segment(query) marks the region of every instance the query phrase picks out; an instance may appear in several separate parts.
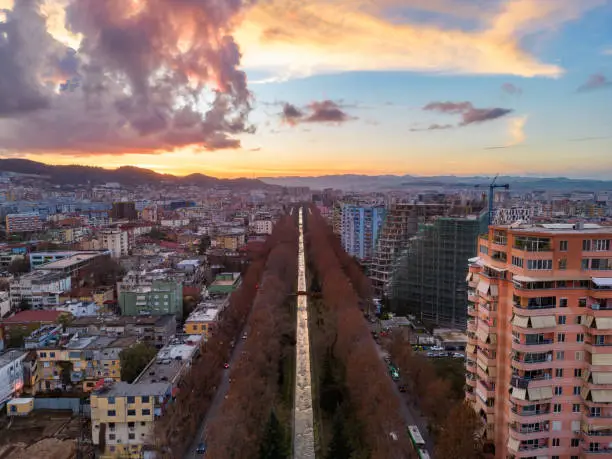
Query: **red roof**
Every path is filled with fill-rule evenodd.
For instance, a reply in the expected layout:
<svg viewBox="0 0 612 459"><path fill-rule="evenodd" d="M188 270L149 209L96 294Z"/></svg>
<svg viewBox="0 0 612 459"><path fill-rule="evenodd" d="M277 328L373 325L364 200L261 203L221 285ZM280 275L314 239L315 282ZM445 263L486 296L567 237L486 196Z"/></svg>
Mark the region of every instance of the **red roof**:
<svg viewBox="0 0 612 459"><path fill-rule="evenodd" d="M56 322L59 317L64 313L63 311L47 310L29 310L20 312L8 318L2 320L3 324L19 323L38 322L46 322L51 323Z"/></svg>

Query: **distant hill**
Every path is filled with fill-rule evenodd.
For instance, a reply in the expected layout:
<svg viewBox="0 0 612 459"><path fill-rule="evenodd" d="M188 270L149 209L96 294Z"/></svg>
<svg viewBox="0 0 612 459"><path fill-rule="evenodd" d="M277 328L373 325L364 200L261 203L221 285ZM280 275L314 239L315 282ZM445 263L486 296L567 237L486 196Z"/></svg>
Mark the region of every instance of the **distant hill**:
<svg viewBox="0 0 612 459"><path fill-rule="evenodd" d="M492 177L475 176L471 177L441 176L422 177L406 175L401 176L389 175L373 176L348 174L346 175L333 175L313 177L289 177L259 178L265 182L273 185L308 187L312 189L321 190L325 188L331 188L349 191L380 191L414 187L425 188L468 188L477 186L486 191ZM510 191L582 191L587 192L612 190L612 181L581 179L534 177L500 176L496 182L500 184L510 184Z"/></svg>
<svg viewBox="0 0 612 459"><path fill-rule="evenodd" d="M184 177L180 177L168 174L160 174L148 169L127 166L116 169L105 169L98 167L82 166L78 165L56 166L23 159L0 159L0 172L10 172L22 174L32 174L44 177L54 184L64 185L75 184L89 184L93 185L111 182L117 182L123 185L138 185L159 184L196 185L205 188L211 188L217 186L224 186L234 189L259 189L276 187L273 185L267 184L257 179L240 178L236 179L221 179L201 174L192 174Z"/></svg>

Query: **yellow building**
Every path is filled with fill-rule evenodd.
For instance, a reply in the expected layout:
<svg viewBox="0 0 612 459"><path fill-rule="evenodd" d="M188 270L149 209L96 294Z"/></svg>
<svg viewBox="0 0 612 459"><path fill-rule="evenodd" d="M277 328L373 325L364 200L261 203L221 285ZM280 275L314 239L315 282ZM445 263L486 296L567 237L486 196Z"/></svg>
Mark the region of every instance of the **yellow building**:
<svg viewBox="0 0 612 459"><path fill-rule="evenodd" d="M79 337L75 335L71 340L61 346L37 349L37 391L50 391L56 389L63 389L69 385L79 388L85 392L91 391L99 380L105 378L120 381L121 377L120 352L136 343L137 339L130 336L118 338L105 336L91 336Z"/></svg>
<svg viewBox="0 0 612 459"><path fill-rule="evenodd" d="M216 303L209 302L200 304L189 316L185 322L184 326L184 330L187 335L204 335L204 341L208 339L210 334L216 325L218 316L221 309L220 309Z"/></svg>
<svg viewBox="0 0 612 459"><path fill-rule="evenodd" d="M214 239L215 243L215 247L221 249L234 250L234 251L243 246L246 242L246 237L244 232L235 232L237 233L218 234Z"/></svg>
<svg viewBox="0 0 612 459"><path fill-rule="evenodd" d="M109 383L95 389L91 396L91 420L93 445L105 444L105 449L101 456L103 458L140 458L143 445L152 441L151 435L155 418L161 416L166 404L170 402L172 394L171 384L167 382L143 383L130 384L123 382Z"/></svg>

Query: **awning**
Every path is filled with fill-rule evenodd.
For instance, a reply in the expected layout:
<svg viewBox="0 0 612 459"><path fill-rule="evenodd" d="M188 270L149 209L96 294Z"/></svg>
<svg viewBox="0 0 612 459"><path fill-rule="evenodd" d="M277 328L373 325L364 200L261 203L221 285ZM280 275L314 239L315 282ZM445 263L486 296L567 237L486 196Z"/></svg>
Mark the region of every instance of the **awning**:
<svg viewBox="0 0 612 459"><path fill-rule="evenodd" d="M507 267L501 268L496 267L491 265L486 264L485 266L489 269L490 269L497 272L505 272L509 269Z"/></svg>
<svg viewBox="0 0 612 459"><path fill-rule="evenodd" d="M524 389L513 387L512 389L511 396L518 399L522 400L526 400L527 391Z"/></svg>
<svg viewBox="0 0 612 459"><path fill-rule="evenodd" d="M572 275L558 276L554 276L543 278L538 278L519 275L515 275L512 280L519 282L533 282L556 281L570 281L577 280L575 281L586 280L591 280L590 276L576 276Z"/></svg>
<svg viewBox="0 0 612 459"><path fill-rule="evenodd" d="M585 324L587 328L590 328L592 325L595 318L594 317L589 315L584 315L585 318L583 323Z"/></svg>
<svg viewBox="0 0 612 459"><path fill-rule="evenodd" d="M520 316L515 314L512 320L512 325L524 328L528 328L529 318L529 317Z"/></svg>
<svg viewBox="0 0 612 459"><path fill-rule="evenodd" d="M553 394L552 387L543 387L539 388L528 388L528 396L530 401L534 401L552 398Z"/></svg>
<svg viewBox="0 0 612 459"><path fill-rule="evenodd" d="M469 271L466 278L466 282L470 282L472 280L473 276L474 273L470 272Z"/></svg>
<svg viewBox="0 0 612 459"><path fill-rule="evenodd" d="M583 426L583 431L587 432L594 431L603 431L608 430L610 429L610 425L590 425L586 424L588 425Z"/></svg>
<svg viewBox="0 0 612 459"><path fill-rule="evenodd" d="M612 366L612 354L592 354L592 365Z"/></svg>
<svg viewBox="0 0 612 459"><path fill-rule="evenodd" d="M612 384L612 372L593 372L592 375L592 380L594 384Z"/></svg>
<svg viewBox="0 0 612 459"><path fill-rule="evenodd" d="M511 437L509 437L507 446L509 450L518 452L519 451L520 441Z"/></svg>
<svg viewBox="0 0 612 459"><path fill-rule="evenodd" d="M591 396L594 403L608 403L612 402L612 390L591 390Z"/></svg>
<svg viewBox="0 0 612 459"><path fill-rule="evenodd" d="M481 279L479 283L478 284L477 289L481 294L486 295L488 294L490 287L490 285L488 281Z"/></svg>
<svg viewBox="0 0 612 459"><path fill-rule="evenodd" d="M481 329L477 329L476 334L478 338L481 342L486 343L488 339L489 335L488 332L485 331Z"/></svg>
<svg viewBox="0 0 612 459"><path fill-rule="evenodd" d="M534 316L530 317L531 327L535 329L546 328L552 328L556 327L556 320L555 316Z"/></svg>
<svg viewBox="0 0 612 459"><path fill-rule="evenodd" d="M472 344L467 344L466 347L466 353L469 354L474 353L475 349L475 346Z"/></svg>
<svg viewBox="0 0 612 459"><path fill-rule="evenodd" d="M592 278L592 282L598 287L607 287L612 288L612 277L608 278Z"/></svg>
<svg viewBox="0 0 612 459"><path fill-rule="evenodd" d="M480 368L485 372L487 372L488 368L487 364L479 359L477 357L477 363Z"/></svg>
<svg viewBox="0 0 612 459"><path fill-rule="evenodd" d="M490 295L493 297L498 297L499 295L499 290L497 285L494 284L490 286Z"/></svg>
<svg viewBox="0 0 612 459"><path fill-rule="evenodd" d="M606 317L597 317L595 320L595 328L601 330L612 330L612 318Z"/></svg>
<svg viewBox="0 0 612 459"><path fill-rule="evenodd" d="M467 260L469 261L467 262L472 263L477 263L480 259L480 257L474 257Z"/></svg>

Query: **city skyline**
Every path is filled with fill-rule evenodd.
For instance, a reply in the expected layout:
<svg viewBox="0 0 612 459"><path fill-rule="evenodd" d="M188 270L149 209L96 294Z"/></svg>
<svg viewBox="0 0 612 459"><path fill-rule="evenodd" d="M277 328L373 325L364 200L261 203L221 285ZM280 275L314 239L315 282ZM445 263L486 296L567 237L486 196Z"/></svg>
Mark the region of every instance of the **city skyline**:
<svg viewBox="0 0 612 459"><path fill-rule="evenodd" d="M490 175L500 171L505 174L605 178L612 172L610 119L612 115L612 32L607 26L612 20L612 2L607 0L540 2L535 0L471 2L436 0L424 6L413 0L306 2L264 1L246 9L238 2L219 7L216 15L183 1L169 11L162 1L110 2L104 5L86 0L49 0L41 2L45 23L31 2L0 1L0 8L7 8L5 36L25 39L14 47L0 45L0 61L10 84L0 86L0 122L0 157L18 157L54 164L81 164L112 168L129 164L179 176L197 172L220 177L306 176L335 174ZM155 46L138 41L142 32ZM230 32L243 55L240 59Z"/></svg>

